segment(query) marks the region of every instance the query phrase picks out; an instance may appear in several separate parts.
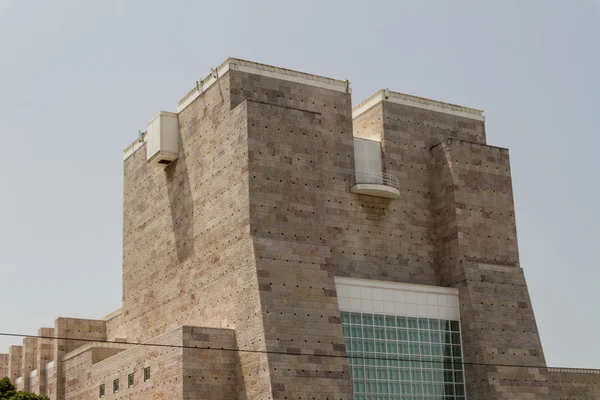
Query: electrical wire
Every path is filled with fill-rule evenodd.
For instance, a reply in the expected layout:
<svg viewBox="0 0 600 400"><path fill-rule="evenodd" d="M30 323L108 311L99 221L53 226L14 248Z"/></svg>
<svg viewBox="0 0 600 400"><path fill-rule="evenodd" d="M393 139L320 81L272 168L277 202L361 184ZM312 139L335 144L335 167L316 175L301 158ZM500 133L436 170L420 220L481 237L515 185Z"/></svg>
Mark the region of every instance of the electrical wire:
<svg viewBox="0 0 600 400"><path fill-rule="evenodd" d="M78 341L90 343L101 343L125 345L138 346L143 346L200 350L220 351L246 353L283 355L290 356L318 357L331 358L356 359L380 361L398 361L428 363L438 363L442 364L450 362L454 365L465 365L476 366L524 368L551 368L543 365L525 365L507 364L485 363L457 361L453 359L451 361L437 360L425 360L409 358L388 358L353 355L315 354L297 352L275 351L244 349L217 347L210 347L178 345L168 344L113 341L105 340L47 336L0 332L0 336L11 337L34 338L57 340L63 340ZM425 356L428 357L444 357L442 356ZM561 368L559 367L550 367L553 368Z"/></svg>

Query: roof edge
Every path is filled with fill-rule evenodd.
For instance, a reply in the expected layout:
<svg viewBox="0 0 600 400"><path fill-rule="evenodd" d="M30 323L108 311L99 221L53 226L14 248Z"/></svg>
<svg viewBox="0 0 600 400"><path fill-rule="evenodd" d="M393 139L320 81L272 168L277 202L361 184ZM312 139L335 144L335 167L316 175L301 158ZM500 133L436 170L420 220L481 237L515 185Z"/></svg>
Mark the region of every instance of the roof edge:
<svg viewBox="0 0 600 400"><path fill-rule="evenodd" d="M386 89L380 89L352 108L353 119L357 117L369 109L383 101L388 101L393 103L405 105L458 116L477 120L484 121L483 110L476 109L439 101L397 92L393 92Z"/></svg>
<svg viewBox="0 0 600 400"><path fill-rule="evenodd" d="M235 58L228 58L216 68L205 78L196 82L196 87L186 94L178 103L178 112L180 112L185 108L203 92L215 83L218 78L222 76L231 69L240 71L309 85L342 92L351 92L348 80L340 80L303 72Z"/></svg>

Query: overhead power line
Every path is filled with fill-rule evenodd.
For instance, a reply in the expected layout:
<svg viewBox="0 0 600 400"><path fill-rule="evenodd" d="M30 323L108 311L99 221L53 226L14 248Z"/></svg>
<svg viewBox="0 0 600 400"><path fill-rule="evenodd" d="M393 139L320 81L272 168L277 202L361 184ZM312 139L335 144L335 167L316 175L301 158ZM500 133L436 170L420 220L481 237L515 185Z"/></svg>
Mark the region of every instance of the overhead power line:
<svg viewBox="0 0 600 400"><path fill-rule="evenodd" d="M449 362L453 364L476 366L527 368L550 368L546 366L536 365L524 365L508 364L486 363L455 361L455 359L445 360L424 360L420 359L396 357L396 358L353 355L314 354L298 352L276 351L259 350L204 346L191 346L167 344L116 341L76 338L21 334L0 332L0 336L12 337L33 338L56 340L62 340L79 341L89 343L99 343L140 346L187 349L198 350L220 351L246 353L283 355L288 356L318 357L331 358L356 359L380 361L399 361L410 362L433 363L443 364ZM436 357L445 358L442 356L426 356L431 358ZM551 367L555 369L561 367Z"/></svg>

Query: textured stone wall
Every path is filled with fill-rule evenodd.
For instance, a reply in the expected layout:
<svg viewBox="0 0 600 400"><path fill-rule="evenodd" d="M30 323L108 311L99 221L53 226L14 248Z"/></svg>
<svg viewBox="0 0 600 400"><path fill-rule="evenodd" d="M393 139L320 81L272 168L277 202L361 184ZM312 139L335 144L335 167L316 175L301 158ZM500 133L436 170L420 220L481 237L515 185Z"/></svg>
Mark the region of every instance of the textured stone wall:
<svg viewBox="0 0 600 400"><path fill-rule="evenodd" d="M436 258L442 285L459 288L465 368L468 395L481 399L544 399L549 395L545 377L545 361L523 272L519 265L508 150L456 139L447 139L433 147L434 212L438 219L436 225Z"/></svg>
<svg viewBox="0 0 600 400"><path fill-rule="evenodd" d="M113 341L117 339L122 339L127 338L126 326L124 326L123 321L121 310L118 310L112 314L111 314L109 318L105 318L107 335L108 340Z"/></svg>
<svg viewBox="0 0 600 400"><path fill-rule="evenodd" d="M22 390L27 391L31 391L30 380L30 373L36 369L37 352L38 340L35 338L30 338L28 337L23 339L22 354L22 364L20 376L22 376L23 382L23 386Z"/></svg>
<svg viewBox="0 0 600 400"><path fill-rule="evenodd" d="M99 320L68 318L56 318L54 332L55 336L53 353L54 367L47 372L46 383L46 395L52 400L64 400L66 377L64 373L64 366L63 359L64 355L82 346L86 345L88 340L106 340L106 330L105 321Z"/></svg>
<svg viewBox="0 0 600 400"><path fill-rule="evenodd" d="M9 361L9 354L0 354L0 379L5 378L3 377L8 377L9 373L9 367L8 369Z"/></svg>
<svg viewBox="0 0 600 400"><path fill-rule="evenodd" d="M230 350L236 347L235 331L228 329L216 329L184 326L182 330L183 344L187 347L183 349L183 400L235 400L239 398L236 382L240 374L239 366L240 354Z"/></svg>
<svg viewBox="0 0 600 400"><path fill-rule="evenodd" d="M10 346L9 351L8 378L9 377L13 385L15 385L17 378L21 377L22 363L22 346Z"/></svg>
<svg viewBox="0 0 600 400"><path fill-rule="evenodd" d="M383 113L384 102L380 102L356 117L352 119L353 137L381 142L383 139L384 128Z"/></svg>
<svg viewBox="0 0 600 400"><path fill-rule="evenodd" d="M485 125L480 121L388 102L384 102L363 113L354 127L354 133L366 138L382 137L385 171L399 177L401 194L399 199L393 200L350 194L349 187L354 168L349 103L349 95L235 72L232 77L233 104L248 98L249 143L250 213L267 346L272 351L327 355L343 354L333 275L434 285L458 286L461 292L466 354L474 360L487 359L505 345L503 360L518 365L545 365L523 276L519 268L508 157L504 150L485 146ZM305 396L311 392L325 397L348 396L346 363L323 358L309 375L310 357L277 356L269 357L274 398ZM539 369L517 373L513 370L492 370L470 369L469 394L487 398L544 395L543 374ZM481 286L463 282L467 271L472 276L483 270L493 290L480 294ZM486 262L500 267L513 266L505 274L489 272ZM481 335L479 323L489 327L490 340ZM520 323L519 332L501 333L503 326L511 329ZM486 314L479 308L481 301L495 312ZM313 381L296 379L297 376L311 376ZM516 385L513 381L516 375L522 376Z"/></svg>
<svg viewBox="0 0 600 400"><path fill-rule="evenodd" d="M138 399L149 398L156 399L181 398L182 392L182 349L177 347L151 347L139 346L100 361L103 357L98 354L95 347L88 348L84 352L68 357L64 362L64 370L67 377L64 400L84 400L98 398L100 385L105 384L105 399L125 398L130 399ZM174 331L155 339L153 343L165 345L181 346L181 331ZM151 379L143 383L143 370L147 367L151 367ZM127 378L129 373L135 373L133 388L127 388ZM114 379L119 379L119 393L113 393L113 383ZM103 352L109 349L98 349Z"/></svg>
<svg viewBox="0 0 600 400"><path fill-rule="evenodd" d="M350 94L236 72L232 77L233 103L248 98L250 202L251 232L253 236L267 350L272 352L303 353L307 356L268 355L273 399L294 398L350 398L350 386L347 362L342 358L314 357L329 355L345 355L332 272L328 270L327 260L332 256L327 245L329 227L325 224L327 200L322 195L325 190L345 191L353 163L350 102Z"/></svg>
<svg viewBox="0 0 600 400"><path fill-rule="evenodd" d="M561 368L551 368L547 375L550 391L550 399L555 400L591 400L600 399L600 370L563 369Z"/></svg>
<svg viewBox="0 0 600 400"><path fill-rule="evenodd" d="M47 373L46 364L50 362L54 359L54 340L50 338L54 337L54 328L40 328L38 331L38 336L41 336L37 340L36 366L37 372L36 379L31 381L31 385L30 390L34 393L41 395L46 395L47 387L46 389Z"/></svg>
<svg viewBox="0 0 600 400"><path fill-rule="evenodd" d="M147 166L144 146L125 161L123 293L122 323L129 341L145 340L183 325L202 326L235 329L237 344L241 349L265 350L253 247L249 232L247 116L247 102L231 103L228 73L179 114L181 152L178 160L164 171ZM241 379L237 382L240 398L267 399L271 394L266 355L258 353L242 353L240 357Z"/></svg>
<svg viewBox="0 0 600 400"><path fill-rule="evenodd" d="M524 276L519 263L508 151L487 145L483 121L388 101L382 101L352 120L350 93L299 83L298 75L287 70L293 81L253 74L232 68L179 113L180 154L177 161L164 170L147 166L145 144L133 152L124 162L123 307L101 320L58 319L54 329L42 328L39 335L62 339L39 339L11 347L9 355L0 356L0 368L14 380L26 372L21 386L56 400L97 398L100 384L106 384L106 398L141 399L350 399L352 395L334 280L337 276L459 288L459 293L468 397L478 399L588 399L597 397L597 376L547 372ZM400 197L394 200L350 193L354 173L353 136L382 142L383 171L398 178ZM236 348L241 352L86 343L88 339ZM152 381L141 382L143 367L152 366ZM118 394L112 394L112 381L118 378L122 386ZM127 389L127 374L136 375L135 387ZM37 368L37 376L30 380L28 372Z"/></svg>
<svg viewBox="0 0 600 400"><path fill-rule="evenodd" d="M65 396L65 400L85 400L98 398L100 385L105 384L105 399L173 399L196 400L206 399L229 400L237 399L236 380L237 362L238 356L237 352L219 350L235 348L234 330L183 326L148 342L162 346L134 346L128 349L113 347L116 345L91 344L80 353L76 352L66 355L64 367L67 378ZM150 368L151 378L144 383L144 370ZM128 374L134 374L134 385L128 388ZM113 381L119 379L119 391L113 394Z"/></svg>

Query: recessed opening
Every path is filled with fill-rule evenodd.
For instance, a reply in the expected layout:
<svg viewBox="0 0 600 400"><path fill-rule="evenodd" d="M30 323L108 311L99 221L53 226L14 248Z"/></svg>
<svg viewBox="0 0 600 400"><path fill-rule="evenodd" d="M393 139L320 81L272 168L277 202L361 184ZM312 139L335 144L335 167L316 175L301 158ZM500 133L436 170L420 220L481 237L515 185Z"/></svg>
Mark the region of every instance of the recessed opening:
<svg viewBox="0 0 600 400"><path fill-rule="evenodd" d="M169 160L162 159L157 162L160 164L168 165L173 161Z"/></svg>

